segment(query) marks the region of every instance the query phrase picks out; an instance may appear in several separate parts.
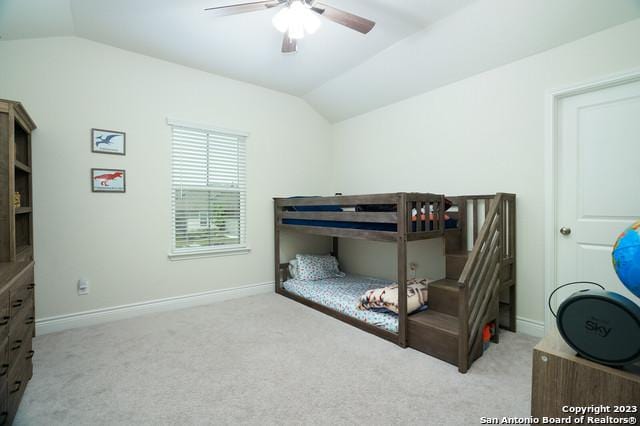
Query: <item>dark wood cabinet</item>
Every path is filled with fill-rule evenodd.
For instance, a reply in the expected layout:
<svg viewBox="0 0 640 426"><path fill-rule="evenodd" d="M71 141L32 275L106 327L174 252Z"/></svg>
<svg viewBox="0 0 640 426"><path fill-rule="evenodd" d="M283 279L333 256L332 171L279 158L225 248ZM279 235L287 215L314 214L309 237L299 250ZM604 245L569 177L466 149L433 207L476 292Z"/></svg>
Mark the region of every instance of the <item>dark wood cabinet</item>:
<svg viewBox="0 0 640 426"><path fill-rule="evenodd" d="M535 347L533 353L532 396L531 412L533 417L539 419L543 417L564 418L571 416L567 411L567 407L609 407L598 414L587 414L593 424L615 424L617 418L627 418L636 423L640 418L638 411L640 399L640 364L629 365L624 368L614 368L599 364L578 356L564 341L555 329ZM583 424L589 423L589 419L584 419Z"/></svg>
<svg viewBox="0 0 640 426"><path fill-rule="evenodd" d="M35 333L35 288L33 250L33 221L31 147L31 132L37 127L19 102L0 100L0 424L11 424L14 418L26 387L33 374L32 358L34 354L32 340Z"/></svg>

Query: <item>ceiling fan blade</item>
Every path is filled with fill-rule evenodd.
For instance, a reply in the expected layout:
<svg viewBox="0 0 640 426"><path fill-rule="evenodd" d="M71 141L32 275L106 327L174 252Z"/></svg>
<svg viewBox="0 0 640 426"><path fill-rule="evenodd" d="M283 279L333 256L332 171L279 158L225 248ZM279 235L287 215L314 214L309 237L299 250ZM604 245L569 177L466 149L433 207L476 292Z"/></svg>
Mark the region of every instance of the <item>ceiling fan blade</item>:
<svg viewBox="0 0 640 426"><path fill-rule="evenodd" d="M286 0L268 0L266 1L259 1L248 3L214 7L204 9L205 11L213 13L214 16L226 16L268 9L279 6L286 3Z"/></svg>
<svg viewBox="0 0 640 426"><path fill-rule="evenodd" d="M375 22L361 17L335 8L321 3L314 3L312 7L313 11L325 17L330 20L345 26L361 33L366 34L371 31L376 24Z"/></svg>
<svg viewBox="0 0 640 426"><path fill-rule="evenodd" d="M288 32L284 34L284 35L282 47L282 53L296 53L297 51L297 40L289 37L289 36Z"/></svg>

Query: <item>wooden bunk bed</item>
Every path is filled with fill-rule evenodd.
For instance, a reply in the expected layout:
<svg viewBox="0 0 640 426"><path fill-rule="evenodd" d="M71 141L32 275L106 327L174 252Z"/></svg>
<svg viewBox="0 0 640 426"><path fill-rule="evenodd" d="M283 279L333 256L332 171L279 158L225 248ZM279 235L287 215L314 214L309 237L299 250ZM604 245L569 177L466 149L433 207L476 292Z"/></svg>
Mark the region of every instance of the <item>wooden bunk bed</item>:
<svg viewBox="0 0 640 426"><path fill-rule="evenodd" d="M466 196L446 197L454 205L445 213L445 195L426 193L393 193L386 194L337 196L329 197L274 198L275 239L275 284L276 292L399 345L404 348L408 346L458 366L460 372L466 372L472 362L482 354L482 327L491 321L515 332L515 195L502 193L488 196ZM290 230L333 238L333 254L338 258L338 238L351 238L395 243L397 248L397 281L400 294L407 295L407 242L435 238L445 238L446 278L429 284L429 309L407 316L407 297L399 297L397 334L370 324L288 291L282 284L288 279L288 264L280 261L280 235L282 230ZM340 211L315 211L314 207L338 206ZM452 227L445 227L445 217L456 224Z"/></svg>

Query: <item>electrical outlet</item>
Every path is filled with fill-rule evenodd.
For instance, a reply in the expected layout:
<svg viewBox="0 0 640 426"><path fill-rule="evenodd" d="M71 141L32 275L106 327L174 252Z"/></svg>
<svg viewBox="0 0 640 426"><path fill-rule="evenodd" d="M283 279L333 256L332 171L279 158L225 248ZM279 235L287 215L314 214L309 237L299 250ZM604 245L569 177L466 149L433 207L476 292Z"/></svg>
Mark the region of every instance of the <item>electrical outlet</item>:
<svg viewBox="0 0 640 426"><path fill-rule="evenodd" d="M411 278L415 279L416 278L417 270L417 263L413 262L409 263L409 265L411 273Z"/></svg>
<svg viewBox="0 0 640 426"><path fill-rule="evenodd" d="M89 294L89 281L85 279L80 279L78 282L77 289L78 295L85 295Z"/></svg>

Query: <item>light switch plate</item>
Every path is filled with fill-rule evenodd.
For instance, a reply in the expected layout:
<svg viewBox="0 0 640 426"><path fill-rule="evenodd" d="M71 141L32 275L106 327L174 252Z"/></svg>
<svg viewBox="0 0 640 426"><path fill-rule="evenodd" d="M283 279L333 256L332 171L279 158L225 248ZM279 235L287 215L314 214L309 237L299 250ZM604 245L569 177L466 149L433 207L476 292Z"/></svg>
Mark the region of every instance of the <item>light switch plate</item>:
<svg viewBox="0 0 640 426"><path fill-rule="evenodd" d="M85 295L89 294L89 281L85 279L81 279L78 281L77 292L78 290L78 295Z"/></svg>

